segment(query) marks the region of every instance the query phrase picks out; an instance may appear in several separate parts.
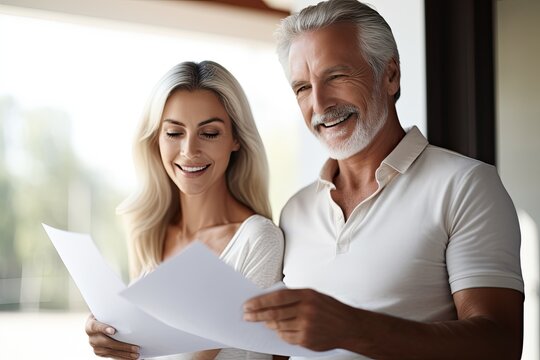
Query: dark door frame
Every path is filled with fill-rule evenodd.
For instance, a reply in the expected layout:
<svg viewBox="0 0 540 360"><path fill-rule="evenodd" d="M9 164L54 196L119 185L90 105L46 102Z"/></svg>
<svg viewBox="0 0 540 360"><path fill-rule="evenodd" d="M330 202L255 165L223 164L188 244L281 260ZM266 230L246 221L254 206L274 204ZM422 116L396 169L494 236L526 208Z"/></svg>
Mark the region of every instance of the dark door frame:
<svg viewBox="0 0 540 360"><path fill-rule="evenodd" d="M427 118L427 133L430 143L447 148L494 165L496 157L496 149L494 69L494 9L492 0L425 0L425 6Z"/></svg>

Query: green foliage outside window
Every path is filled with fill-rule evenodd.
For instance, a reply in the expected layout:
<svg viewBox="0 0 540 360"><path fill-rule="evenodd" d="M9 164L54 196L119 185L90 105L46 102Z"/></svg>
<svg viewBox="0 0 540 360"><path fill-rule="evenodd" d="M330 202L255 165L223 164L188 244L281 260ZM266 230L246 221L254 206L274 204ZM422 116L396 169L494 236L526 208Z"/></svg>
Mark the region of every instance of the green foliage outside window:
<svg viewBox="0 0 540 360"><path fill-rule="evenodd" d="M127 272L126 248L121 225L114 209L126 194L106 182L103 176L90 169L77 158L71 140L71 119L61 110L47 108L23 109L11 98L4 97L0 99L0 310L84 309L85 305L64 266L42 228L41 222L58 228L90 233L105 256L125 279Z"/></svg>

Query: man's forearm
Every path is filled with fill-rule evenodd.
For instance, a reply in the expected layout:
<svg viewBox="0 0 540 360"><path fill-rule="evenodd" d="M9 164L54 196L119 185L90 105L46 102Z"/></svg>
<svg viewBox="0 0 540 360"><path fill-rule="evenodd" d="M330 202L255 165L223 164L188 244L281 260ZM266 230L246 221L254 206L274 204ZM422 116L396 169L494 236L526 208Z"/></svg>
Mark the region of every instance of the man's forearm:
<svg viewBox="0 0 540 360"><path fill-rule="evenodd" d="M480 316L467 319L434 323L423 323L411 321L359 309L355 309L356 316L350 320L356 324L356 330L338 346L351 351L359 353L372 358L384 360L399 359L480 359L520 359L521 351L521 338L520 334L511 333L506 327L489 318Z"/></svg>
<svg viewBox="0 0 540 360"><path fill-rule="evenodd" d="M289 343L303 346L316 351L323 351L340 348L361 354L372 358L386 360L401 359L520 359L523 331L523 293L514 290L499 288L474 288L458 291L453 296L458 320L426 323L408 320L349 306L329 296L310 289L285 289L262 295L246 302L244 318L249 321L264 321L268 327L278 332L279 336Z"/></svg>

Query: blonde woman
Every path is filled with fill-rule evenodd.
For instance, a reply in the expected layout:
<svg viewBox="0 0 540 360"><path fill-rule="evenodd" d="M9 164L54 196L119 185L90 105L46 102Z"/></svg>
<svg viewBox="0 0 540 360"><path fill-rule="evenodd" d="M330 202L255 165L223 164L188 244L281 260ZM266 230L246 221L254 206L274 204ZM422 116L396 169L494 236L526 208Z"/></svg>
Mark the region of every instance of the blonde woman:
<svg viewBox="0 0 540 360"><path fill-rule="evenodd" d="M203 242L226 262L261 287L267 287L282 279L283 236L280 229L273 224L268 197L268 167L263 145L255 124L246 96L236 79L223 67L211 61L204 61L200 63L186 62L176 65L157 84L146 107L134 144L134 156L140 183L139 189L118 208L127 221L129 245L130 273L132 279L142 276L195 240ZM86 325L86 332L96 355L121 359L138 358L137 346L116 341L108 336L114 333L114 329L90 316ZM271 359L272 355L255 353L236 349L217 349L191 354L179 354L167 358L174 359Z"/></svg>

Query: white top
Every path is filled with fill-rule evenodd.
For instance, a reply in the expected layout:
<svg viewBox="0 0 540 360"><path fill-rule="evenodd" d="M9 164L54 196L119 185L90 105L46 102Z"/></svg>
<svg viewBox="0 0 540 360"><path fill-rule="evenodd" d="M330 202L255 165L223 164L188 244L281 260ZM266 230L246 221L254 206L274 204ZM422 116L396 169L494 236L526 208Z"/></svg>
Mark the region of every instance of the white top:
<svg viewBox="0 0 540 360"><path fill-rule="evenodd" d="M252 281L261 288L266 288L281 280L282 276L282 264L284 245L282 232L271 220L259 215L253 215L244 221L220 255L221 259ZM220 360L272 360L272 355L230 348L220 350L215 359ZM162 360L188 360L193 358L193 353L186 353L155 358Z"/></svg>
<svg viewBox="0 0 540 360"><path fill-rule="evenodd" d="M330 193L335 187L332 180L337 170L337 162L331 159L324 165L319 179L293 196L283 209L280 224L285 234L284 283L291 288L308 287L329 295L349 305L413 320L427 322L457 319L452 294L459 290L476 287L497 287L513 289L524 292L520 266L520 233L515 209L493 166L429 144L418 129L414 126L375 171L379 186L376 192L357 206L345 223L341 209L332 199ZM367 359L361 355L332 356L332 359Z"/></svg>

